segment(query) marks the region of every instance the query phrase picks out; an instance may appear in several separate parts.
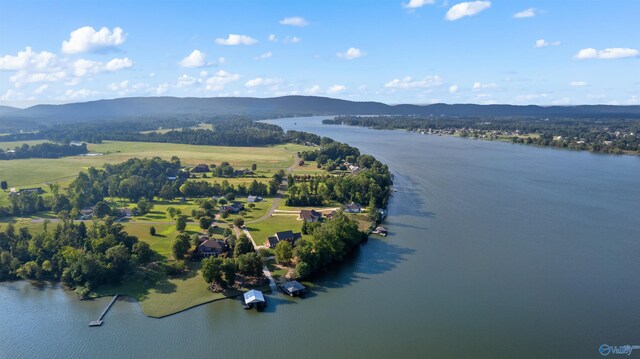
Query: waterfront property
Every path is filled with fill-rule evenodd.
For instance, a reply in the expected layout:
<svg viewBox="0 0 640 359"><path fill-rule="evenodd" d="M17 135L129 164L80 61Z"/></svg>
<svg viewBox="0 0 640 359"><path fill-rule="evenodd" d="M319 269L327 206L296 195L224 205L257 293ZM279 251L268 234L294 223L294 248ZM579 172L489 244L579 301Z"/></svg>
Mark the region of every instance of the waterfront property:
<svg viewBox="0 0 640 359"><path fill-rule="evenodd" d="M274 236L269 236L267 239L267 246L270 248L275 248L277 244L281 241L285 241L289 242L293 247L296 241L302 237L301 233L294 233L290 230L286 231L277 232Z"/></svg>
<svg viewBox="0 0 640 359"><path fill-rule="evenodd" d="M244 293L243 298L243 304L246 310L247 309L255 308L259 310L266 307L266 301L262 292L257 290L249 290L248 292Z"/></svg>
<svg viewBox="0 0 640 359"><path fill-rule="evenodd" d="M198 246L196 251L197 255L204 257L216 256L216 257L227 251L228 248L225 242L221 240L211 239L205 236L201 237L202 243Z"/></svg>
<svg viewBox="0 0 640 359"><path fill-rule="evenodd" d="M284 293L291 296L301 296L308 292L308 289L303 285L297 281L294 280L283 284L279 286L280 290Z"/></svg>

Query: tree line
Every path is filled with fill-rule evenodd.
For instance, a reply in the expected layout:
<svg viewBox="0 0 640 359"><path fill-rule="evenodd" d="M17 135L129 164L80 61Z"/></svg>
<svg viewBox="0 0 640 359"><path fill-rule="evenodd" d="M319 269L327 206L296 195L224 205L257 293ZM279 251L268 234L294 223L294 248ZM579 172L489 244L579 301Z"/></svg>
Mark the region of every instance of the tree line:
<svg viewBox="0 0 640 359"><path fill-rule="evenodd" d="M5 151L0 148L0 160L28 159L29 158L56 158L68 156L74 156L86 153L88 152L86 144L78 145L74 145L51 143L41 143L43 144L32 145L24 144L13 149Z"/></svg>

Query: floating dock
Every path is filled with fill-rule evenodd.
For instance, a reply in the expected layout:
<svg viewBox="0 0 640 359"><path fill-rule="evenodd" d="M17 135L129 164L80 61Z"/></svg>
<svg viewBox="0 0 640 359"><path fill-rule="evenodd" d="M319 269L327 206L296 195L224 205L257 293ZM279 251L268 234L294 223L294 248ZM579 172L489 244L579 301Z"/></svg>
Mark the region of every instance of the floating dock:
<svg viewBox="0 0 640 359"><path fill-rule="evenodd" d="M103 311L98 319L90 322L89 325L91 327L97 326L101 326L103 323L103 319L104 317L115 302L119 295L117 293L112 299L107 306Z"/></svg>

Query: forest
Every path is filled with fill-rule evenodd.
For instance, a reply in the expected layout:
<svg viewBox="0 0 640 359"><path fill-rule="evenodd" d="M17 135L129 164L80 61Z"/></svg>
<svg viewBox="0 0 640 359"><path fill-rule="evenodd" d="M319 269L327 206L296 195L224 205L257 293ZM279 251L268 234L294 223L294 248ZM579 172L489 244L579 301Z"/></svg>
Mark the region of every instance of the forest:
<svg viewBox="0 0 640 359"><path fill-rule="evenodd" d="M71 145L51 143L44 143L31 146L27 144L5 151L0 148L0 160L26 159L31 158L56 158L68 156L74 156L88 152L86 144L82 143L81 145Z"/></svg>

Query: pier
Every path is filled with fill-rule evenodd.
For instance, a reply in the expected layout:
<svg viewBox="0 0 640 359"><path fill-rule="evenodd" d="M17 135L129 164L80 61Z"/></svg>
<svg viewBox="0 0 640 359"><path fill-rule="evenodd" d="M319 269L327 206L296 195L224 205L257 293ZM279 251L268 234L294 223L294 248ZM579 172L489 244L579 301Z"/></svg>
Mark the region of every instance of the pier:
<svg viewBox="0 0 640 359"><path fill-rule="evenodd" d="M98 319L90 322L88 325L92 327L97 326L101 326L103 323L103 319L104 317L115 302L119 295L117 293L111 300L107 306L103 311Z"/></svg>

